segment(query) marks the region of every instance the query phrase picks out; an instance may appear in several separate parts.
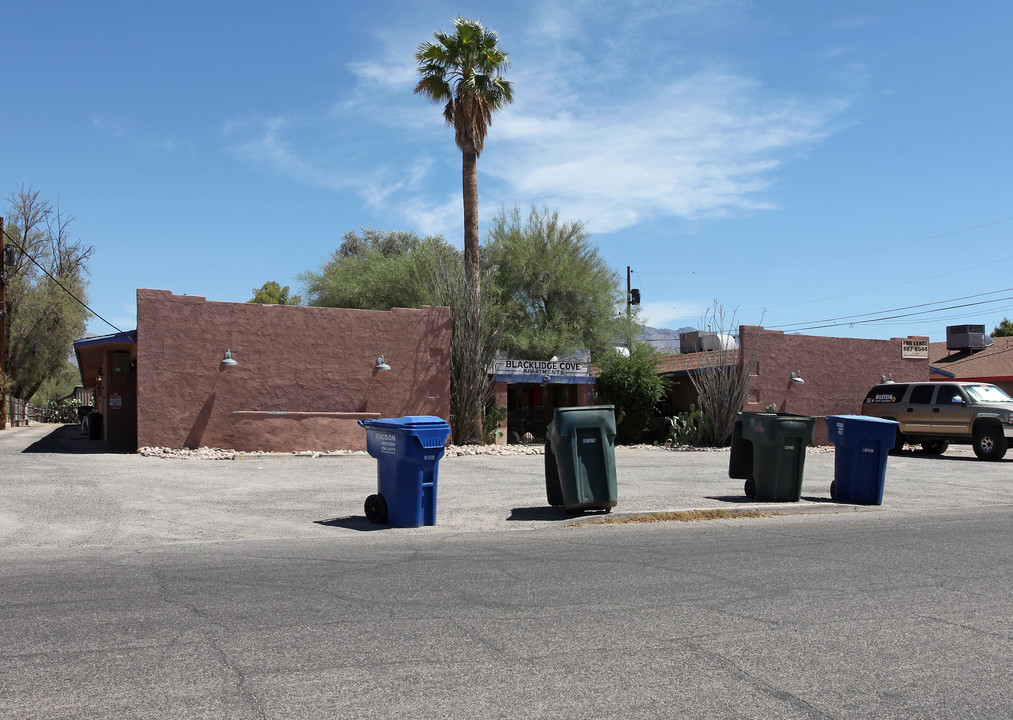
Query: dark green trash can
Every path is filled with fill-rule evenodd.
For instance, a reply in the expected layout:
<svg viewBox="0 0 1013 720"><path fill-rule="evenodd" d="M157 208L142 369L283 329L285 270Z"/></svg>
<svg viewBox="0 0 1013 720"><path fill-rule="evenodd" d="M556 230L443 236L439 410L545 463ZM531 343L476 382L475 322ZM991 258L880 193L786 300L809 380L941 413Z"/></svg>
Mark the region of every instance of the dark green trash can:
<svg viewBox="0 0 1013 720"><path fill-rule="evenodd" d="M555 408L553 421L548 425L545 463L547 498L550 505L563 505L567 512L598 510L610 511L617 503L617 489L614 447L616 431L613 405Z"/></svg>
<svg viewBox="0 0 1013 720"><path fill-rule="evenodd" d="M749 498L763 501L782 502L798 502L800 498L806 448L813 443L815 417L785 413L763 413L741 412L736 422L729 465L729 477L745 479L744 493ZM751 458L751 469L746 461Z"/></svg>

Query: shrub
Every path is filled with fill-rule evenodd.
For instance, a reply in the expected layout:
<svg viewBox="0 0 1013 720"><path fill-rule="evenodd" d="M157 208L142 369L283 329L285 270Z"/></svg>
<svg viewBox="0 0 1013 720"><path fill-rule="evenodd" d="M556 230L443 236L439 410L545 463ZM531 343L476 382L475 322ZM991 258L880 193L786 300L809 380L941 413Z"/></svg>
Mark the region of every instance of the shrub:
<svg viewBox="0 0 1013 720"><path fill-rule="evenodd" d="M648 344L640 344L633 347L628 357L615 351L605 351L596 360L599 370L595 392L600 402L614 405L617 425L617 443L628 444L639 441L648 424L648 419L654 415L655 407L665 392L666 381L657 374L657 367L660 357Z"/></svg>
<svg viewBox="0 0 1013 720"><path fill-rule="evenodd" d="M73 400L59 399L46 401L42 409L42 418L44 423L78 423L78 408L79 404Z"/></svg>

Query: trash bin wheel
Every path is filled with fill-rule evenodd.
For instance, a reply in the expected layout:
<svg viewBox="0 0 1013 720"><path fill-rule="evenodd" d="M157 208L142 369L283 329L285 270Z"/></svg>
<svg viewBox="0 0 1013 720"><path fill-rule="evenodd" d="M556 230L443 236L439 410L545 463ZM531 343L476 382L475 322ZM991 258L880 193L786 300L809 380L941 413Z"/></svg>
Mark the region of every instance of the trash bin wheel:
<svg viewBox="0 0 1013 720"><path fill-rule="evenodd" d="M369 495L364 504L364 508L365 514L368 520L375 524L383 524L387 521L388 511L387 504L382 495L378 494Z"/></svg>
<svg viewBox="0 0 1013 720"><path fill-rule="evenodd" d="M831 499L836 501L837 497L836 496L836 482L832 480L830 487L830 493Z"/></svg>
<svg viewBox="0 0 1013 720"><path fill-rule="evenodd" d="M744 484L744 492L746 497L751 499L755 498L755 484L754 479L747 479Z"/></svg>

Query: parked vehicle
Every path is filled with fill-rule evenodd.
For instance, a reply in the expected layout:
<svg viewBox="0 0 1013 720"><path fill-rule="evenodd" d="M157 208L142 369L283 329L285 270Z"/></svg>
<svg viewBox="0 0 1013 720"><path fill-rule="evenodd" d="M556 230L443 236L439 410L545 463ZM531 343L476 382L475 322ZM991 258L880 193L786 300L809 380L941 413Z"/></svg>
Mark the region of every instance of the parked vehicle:
<svg viewBox="0 0 1013 720"><path fill-rule="evenodd" d="M864 400L862 413L869 416L893 420L900 424L894 451L899 451L905 443L920 444L926 453L934 455L942 454L950 444L971 444L977 457L984 460L999 460L1004 457L1013 434L1013 399L1001 389L988 382L944 382L902 383L886 382L871 389Z"/></svg>

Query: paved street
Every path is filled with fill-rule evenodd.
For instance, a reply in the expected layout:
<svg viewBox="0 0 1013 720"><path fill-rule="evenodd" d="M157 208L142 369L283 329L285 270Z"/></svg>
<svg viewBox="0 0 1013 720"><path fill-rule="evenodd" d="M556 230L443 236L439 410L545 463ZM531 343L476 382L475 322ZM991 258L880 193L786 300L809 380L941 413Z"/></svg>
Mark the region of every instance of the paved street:
<svg viewBox="0 0 1013 720"><path fill-rule="evenodd" d="M0 432L0 718L120 718L462 717L993 718L1013 715L1012 460L985 464L960 448L939 459L910 454L889 459L883 507L863 508L830 502L833 453L808 455L801 503L764 505L770 516L694 522L569 525L572 519L545 504L542 456L474 456L441 460L437 526L417 529L376 528L363 518L362 501L376 486L375 461L367 456L321 457L270 456L228 461L161 460L124 454L31 452L53 429L40 426ZM658 510L749 507L739 481L727 479L728 453L617 450L620 503L613 516Z"/></svg>

